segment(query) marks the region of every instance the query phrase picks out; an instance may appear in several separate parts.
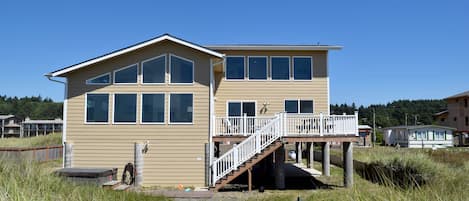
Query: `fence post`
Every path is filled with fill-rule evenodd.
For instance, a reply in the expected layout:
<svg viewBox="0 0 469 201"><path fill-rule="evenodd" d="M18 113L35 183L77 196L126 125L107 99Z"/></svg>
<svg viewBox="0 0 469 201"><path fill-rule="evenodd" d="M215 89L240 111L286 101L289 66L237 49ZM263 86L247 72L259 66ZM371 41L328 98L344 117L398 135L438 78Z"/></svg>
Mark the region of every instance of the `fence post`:
<svg viewBox="0 0 469 201"><path fill-rule="evenodd" d="M212 168L212 172L213 170L212 175L212 186L215 186L216 182L217 174L218 176L217 167L217 163L213 163Z"/></svg>
<svg viewBox="0 0 469 201"><path fill-rule="evenodd" d="M243 118L243 130L244 136L247 136L247 113L244 113Z"/></svg>
<svg viewBox="0 0 469 201"><path fill-rule="evenodd" d="M233 146L233 152L234 168L235 170L238 169L239 157L238 153L239 154L238 146L235 143Z"/></svg>
<svg viewBox="0 0 469 201"><path fill-rule="evenodd" d="M134 154L135 176L135 186L141 186L143 183L143 168L144 164L143 153L144 145L145 144L136 142L134 148Z"/></svg>
<svg viewBox="0 0 469 201"><path fill-rule="evenodd" d="M323 118L323 114L321 111L320 116L320 128L319 133L320 131L320 136L323 136L324 124Z"/></svg>
<svg viewBox="0 0 469 201"><path fill-rule="evenodd" d="M359 136L359 132L358 121L358 111L355 111L354 116L355 114L355 127L356 133L355 131L355 136Z"/></svg>

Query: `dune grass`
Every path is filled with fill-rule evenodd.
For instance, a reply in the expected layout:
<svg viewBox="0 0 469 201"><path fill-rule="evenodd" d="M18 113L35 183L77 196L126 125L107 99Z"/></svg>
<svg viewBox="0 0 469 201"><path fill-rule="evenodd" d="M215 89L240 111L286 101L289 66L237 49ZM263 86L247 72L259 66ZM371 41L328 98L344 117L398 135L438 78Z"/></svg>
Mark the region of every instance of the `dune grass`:
<svg viewBox="0 0 469 201"><path fill-rule="evenodd" d="M60 133L56 133L54 134L44 135L34 136L36 137L15 138L8 138L0 139L0 147L33 147L46 146L61 145L62 143L62 134Z"/></svg>
<svg viewBox="0 0 469 201"><path fill-rule="evenodd" d="M119 192L90 185L78 185L65 180L52 174L52 167L60 166L60 162L55 161L40 164L32 162L24 161L20 163L9 163L6 161L0 161L0 200L5 201L57 201L61 200L74 201L112 200L121 201L131 201L168 200L168 198L151 196L133 192Z"/></svg>

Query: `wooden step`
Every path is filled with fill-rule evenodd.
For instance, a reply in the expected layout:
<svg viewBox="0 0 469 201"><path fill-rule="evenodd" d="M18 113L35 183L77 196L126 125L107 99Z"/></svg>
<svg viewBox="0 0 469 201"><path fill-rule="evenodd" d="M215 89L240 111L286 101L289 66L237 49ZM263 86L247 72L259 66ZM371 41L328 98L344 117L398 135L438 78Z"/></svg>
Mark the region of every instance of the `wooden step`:
<svg viewBox="0 0 469 201"><path fill-rule="evenodd" d="M102 185L103 188L108 189L113 189L119 185L121 184L121 182L116 180L112 180L112 181L107 182L103 184Z"/></svg>
<svg viewBox="0 0 469 201"><path fill-rule="evenodd" d="M124 184L121 184L113 188L113 190L120 191L126 191L132 186Z"/></svg>

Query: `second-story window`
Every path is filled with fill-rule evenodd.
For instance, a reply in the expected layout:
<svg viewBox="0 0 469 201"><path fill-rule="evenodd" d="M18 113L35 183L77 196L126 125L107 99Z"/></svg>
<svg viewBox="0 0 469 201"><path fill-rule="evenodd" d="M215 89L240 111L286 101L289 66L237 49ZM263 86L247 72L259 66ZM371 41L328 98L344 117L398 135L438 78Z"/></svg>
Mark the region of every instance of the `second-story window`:
<svg viewBox="0 0 469 201"><path fill-rule="evenodd" d="M290 78L290 58L288 57L271 57L271 79L274 80L289 80Z"/></svg>
<svg viewBox="0 0 469 201"><path fill-rule="evenodd" d="M294 57L293 60L293 76L295 80L311 80L312 78L312 58L310 57Z"/></svg>
<svg viewBox="0 0 469 201"><path fill-rule="evenodd" d="M114 83L121 84L128 84L137 83L137 77L138 69L137 64L133 64L135 65L128 66L114 71Z"/></svg>
<svg viewBox="0 0 469 201"><path fill-rule="evenodd" d="M95 77L91 78L87 80L86 79L86 84L89 85L100 85L109 84L110 82L110 73L106 73L106 74L99 75Z"/></svg>
<svg viewBox="0 0 469 201"><path fill-rule="evenodd" d="M162 56L155 57L142 62L142 67L143 83L164 83L165 81L166 58L166 56L164 55L160 55Z"/></svg>
<svg viewBox="0 0 469 201"><path fill-rule="evenodd" d="M227 57L226 60L226 79L239 80L240 80L244 79L245 73L245 64L244 57L240 56L242 57Z"/></svg>
<svg viewBox="0 0 469 201"><path fill-rule="evenodd" d="M267 57L266 57L253 56L248 58L248 76L250 80L266 80L267 78Z"/></svg>
<svg viewBox="0 0 469 201"><path fill-rule="evenodd" d="M192 61L178 56L172 55L170 57L170 83L183 83L187 84L189 83L193 83L194 76L194 65Z"/></svg>

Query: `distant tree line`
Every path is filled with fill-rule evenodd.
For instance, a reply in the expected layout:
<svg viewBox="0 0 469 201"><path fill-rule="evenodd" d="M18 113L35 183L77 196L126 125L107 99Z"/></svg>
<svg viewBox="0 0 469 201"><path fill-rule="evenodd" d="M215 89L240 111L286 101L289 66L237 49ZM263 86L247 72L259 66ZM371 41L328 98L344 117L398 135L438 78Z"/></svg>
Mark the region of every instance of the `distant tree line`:
<svg viewBox="0 0 469 201"><path fill-rule="evenodd" d="M410 125L433 124L433 114L445 110L447 106L445 100L400 100L385 104L384 104L373 104L366 107L362 106L357 107L353 102L352 105L342 104L335 104L331 105L331 114L344 114L342 113L353 114L357 109L359 113L359 123L373 126L373 110L375 111L377 127L385 127L403 125ZM407 123L406 120L406 115L407 117Z"/></svg>
<svg viewBox="0 0 469 201"><path fill-rule="evenodd" d="M5 96L0 96L0 114L4 115L8 114L12 114L22 119L29 117L32 119L49 119L62 118L62 103L55 102L49 98L44 98L39 95L39 96L24 97L20 98L16 97L9 97Z"/></svg>

